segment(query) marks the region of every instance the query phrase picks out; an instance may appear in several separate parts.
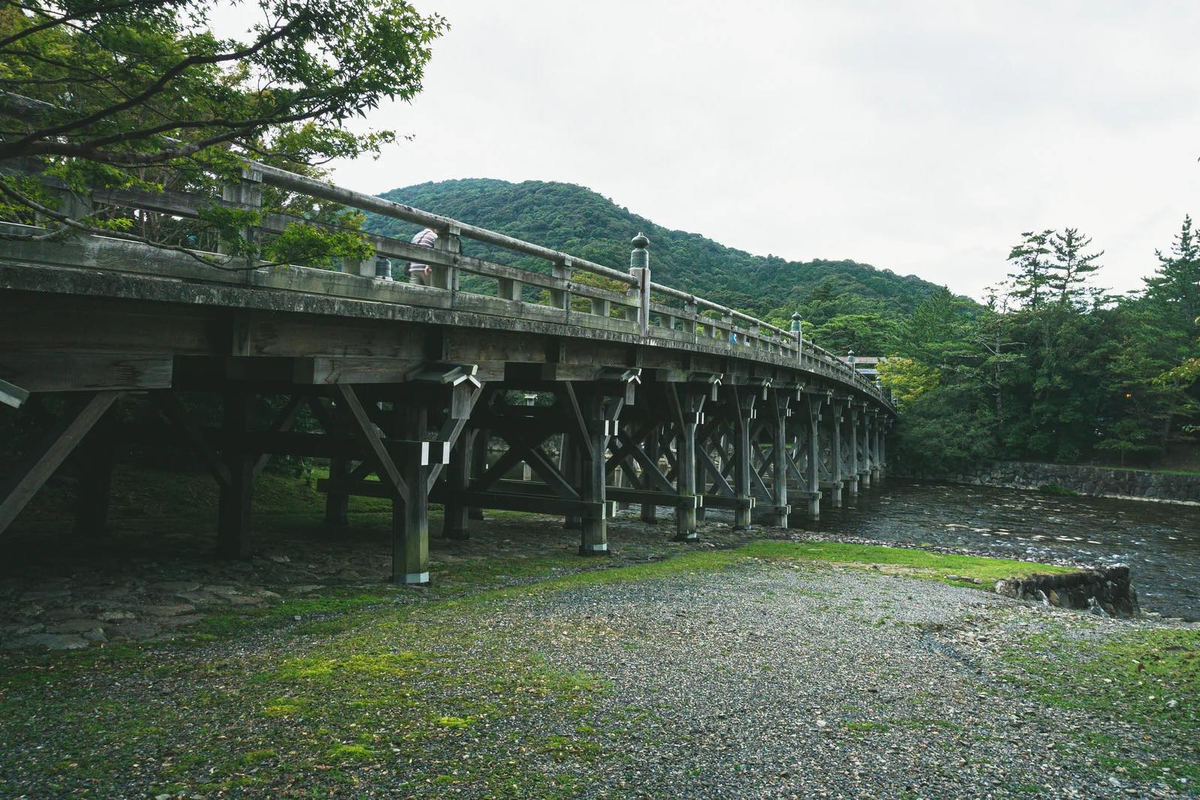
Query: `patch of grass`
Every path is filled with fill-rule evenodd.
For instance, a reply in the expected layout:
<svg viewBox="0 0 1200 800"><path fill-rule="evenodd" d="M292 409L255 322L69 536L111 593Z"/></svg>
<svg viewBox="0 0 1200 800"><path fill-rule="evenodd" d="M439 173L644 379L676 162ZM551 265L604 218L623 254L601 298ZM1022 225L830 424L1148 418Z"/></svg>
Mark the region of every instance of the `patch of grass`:
<svg viewBox="0 0 1200 800"><path fill-rule="evenodd" d="M436 718L436 723L439 727L451 729L464 729L468 728L473 724L471 719L453 716L441 716Z"/></svg>
<svg viewBox="0 0 1200 800"><path fill-rule="evenodd" d="M1084 709L1113 719L1142 726L1163 740L1194 752L1200 748L1200 629L1145 629L1112 634L1099 641L1070 636L1068 632L1035 634L1005 652L1006 661L1021 670L1014 678L1029 687L1043 702L1056 707ZM1178 764L1178 774L1200 781L1200 763Z"/></svg>
<svg viewBox="0 0 1200 800"><path fill-rule="evenodd" d="M1062 486L1058 484L1050 483L1040 485L1038 489L1039 493L1049 496L1066 497L1076 497L1080 494L1074 490Z"/></svg>
<svg viewBox="0 0 1200 800"><path fill-rule="evenodd" d="M772 560L790 560L824 562L852 565L890 567L894 571L911 577L934 579L954 585L962 585L945 579L947 574L980 579L989 585L1000 579L1026 576L1037 573L1069 573L1073 568L1012 560L952 554L944 554L909 548L827 542L796 543L777 541L760 541L731 552Z"/></svg>
<svg viewBox="0 0 1200 800"><path fill-rule="evenodd" d="M326 756L331 760L336 762L355 761L368 761L376 758L376 753L364 745L360 744L339 744L327 751Z"/></svg>

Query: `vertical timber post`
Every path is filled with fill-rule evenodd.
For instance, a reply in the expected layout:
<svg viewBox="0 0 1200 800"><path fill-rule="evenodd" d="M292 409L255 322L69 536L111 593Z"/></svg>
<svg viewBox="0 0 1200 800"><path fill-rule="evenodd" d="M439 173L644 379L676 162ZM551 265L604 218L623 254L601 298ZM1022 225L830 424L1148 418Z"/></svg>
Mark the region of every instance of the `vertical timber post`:
<svg viewBox="0 0 1200 800"><path fill-rule="evenodd" d="M325 520L327 526L341 528L347 527L349 523L348 515L349 497L345 489L350 473L349 460L345 458L331 458L330 463L330 489L326 497Z"/></svg>
<svg viewBox="0 0 1200 800"><path fill-rule="evenodd" d="M581 499L587 504L581 522L581 536L580 555L608 555L605 451L607 447L608 421L604 414L602 397L587 391L581 399L587 430L587 442L579 442L575 449Z"/></svg>
<svg viewBox="0 0 1200 800"><path fill-rule="evenodd" d="M651 429L645 441L645 451L651 462L657 465L659 458L660 425L655 424ZM643 523L657 524L657 506L652 502L642 502L640 518Z"/></svg>
<svg viewBox="0 0 1200 800"><path fill-rule="evenodd" d="M678 398L682 414L682 422L677 439L677 483L676 532L675 541L692 542L698 541L696 510L698 506L696 460L696 433L700 418L700 411L704 398L695 388L684 383L681 387L673 386L667 390L683 395Z"/></svg>
<svg viewBox="0 0 1200 800"><path fill-rule="evenodd" d="M743 393L738 386L730 386L728 390L733 401L731 407L735 413L734 470L734 494L739 503L734 512L734 530L748 530L751 526L751 488L750 427L755 416L754 403L756 396L752 393Z"/></svg>
<svg viewBox="0 0 1200 800"><path fill-rule="evenodd" d="M407 443L399 454L403 460L399 469L408 491L407 501L400 497L393 497L392 544L392 581L399 584L416 585L428 583L428 482L431 453L437 444L425 441L428 425L428 411L423 399L418 399L414 405L401 409L393 408L393 414L401 426L401 436Z"/></svg>
<svg viewBox="0 0 1200 800"><path fill-rule="evenodd" d="M849 473L847 483L848 493L852 498L858 494L859 486L858 434L858 409L850 402L849 411L849 434L848 438L849 444Z"/></svg>
<svg viewBox="0 0 1200 800"><path fill-rule="evenodd" d="M244 558L250 554L250 525L255 454L244 451L240 445L241 436L248 430L249 416L249 397L241 391L228 391L225 395L223 430L225 440L223 449L225 465L230 478L229 483L221 487L219 502L218 541L218 554L224 558Z"/></svg>
<svg viewBox="0 0 1200 800"><path fill-rule="evenodd" d="M789 504L788 492L787 455L787 433L788 421L791 411L788 400L780 389L772 389L771 405L773 412L771 431L773 444L773 490L775 509L772 524L778 527L788 527Z"/></svg>
<svg viewBox="0 0 1200 800"><path fill-rule="evenodd" d="M822 402L817 395L809 394L808 399L809 430L807 472L809 496L808 507L808 515L810 519L818 519L820 514L820 500L821 496L820 481L820 466L819 461L821 453L820 434L820 413Z"/></svg>
<svg viewBox="0 0 1200 800"><path fill-rule="evenodd" d="M119 403L119 398L95 424L80 446L80 460L81 472L74 524L74 534L81 537L102 535L108 532L107 527L116 441L116 428Z"/></svg>
<svg viewBox="0 0 1200 800"><path fill-rule="evenodd" d="M478 478L486 472L488 464L488 450L490 443L490 433L485 429L478 429L474 434L469 464L469 478ZM484 521L484 510L479 507L467 507L467 519L473 521Z"/></svg>
<svg viewBox="0 0 1200 800"><path fill-rule="evenodd" d="M640 233L632 239L633 248L630 258L630 275L637 279L638 303L638 309L637 313L640 332L642 336L648 336L650 329L650 297L651 275L648 250L649 240L644 234Z"/></svg>
<svg viewBox="0 0 1200 800"><path fill-rule="evenodd" d="M842 433L841 426L843 409L840 403L835 402L831 410L830 422L831 434L831 480L833 484L831 491L831 507L840 508L843 504L843 485L844 477L842 471Z"/></svg>
<svg viewBox="0 0 1200 800"><path fill-rule="evenodd" d="M242 211L260 211L262 204L262 188L263 176L261 170L247 165L242 167L240 181L222 186L222 199L237 206ZM257 258L256 248L258 233L255 227L247 226L240 231L240 238L246 242L245 262L247 267L252 266ZM218 253L235 255L233 244L222 241L218 245ZM242 274L244 282L248 284L252 281L252 271L248 270Z"/></svg>
<svg viewBox="0 0 1200 800"><path fill-rule="evenodd" d="M463 494L470 489L470 470L473 458L475 432L464 429L451 453L447 473L446 501L444 505L443 530L443 537L455 540L465 540L469 539L468 524L468 509L461 500Z"/></svg>

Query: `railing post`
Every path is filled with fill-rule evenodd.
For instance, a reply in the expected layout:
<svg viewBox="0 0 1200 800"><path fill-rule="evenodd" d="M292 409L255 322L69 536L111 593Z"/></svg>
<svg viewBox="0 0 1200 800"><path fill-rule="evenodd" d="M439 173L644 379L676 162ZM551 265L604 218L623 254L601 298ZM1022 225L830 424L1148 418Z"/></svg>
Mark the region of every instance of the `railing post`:
<svg viewBox="0 0 1200 800"><path fill-rule="evenodd" d="M235 204L242 210L260 210L262 205L262 191L263 175L260 169L247 165L242 168L240 182L225 184L222 188L222 200ZM248 242L258 242L258 230L251 226L244 226L240 232L241 238ZM218 253L229 254L233 247L221 241L218 245ZM257 257L252 255L246 259L246 266L252 266L253 259ZM246 281L251 280L247 270Z"/></svg>
<svg viewBox="0 0 1200 800"><path fill-rule="evenodd" d="M457 266L431 265L431 283L434 287L448 290L451 294L451 307L455 306L454 302L459 286L459 272ZM461 254L461 229L456 225L451 225L446 229L438 232L438 236L434 243L434 249L453 255Z"/></svg>
<svg viewBox="0 0 1200 800"><path fill-rule="evenodd" d="M570 292L564 289L550 289L550 306L564 311L564 321L570 323L571 299ZM570 258L560 263L554 263L552 267L552 276L567 282L571 279L573 269Z"/></svg>
<svg viewBox="0 0 1200 800"><path fill-rule="evenodd" d="M650 328L650 293L651 275L648 250L649 240L644 234L640 233L632 239L633 248L630 258L630 274L638 280L638 310L637 314L640 332L644 336L648 336Z"/></svg>
<svg viewBox="0 0 1200 800"><path fill-rule="evenodd" d="M688 315L682 320L683 324L683 331L693 336L697 334L697 325L695 317L697 316L698 309L694 299L685 302L685 313Z"/></svg>
<svg viewBox="0 0 1200 800"><path fill-rule="evenodd" d="M791 332L796 342L796 355L798 364L802 364L803 358L803 344L802 321L801 315L797 310L791 317Z"/></svg>

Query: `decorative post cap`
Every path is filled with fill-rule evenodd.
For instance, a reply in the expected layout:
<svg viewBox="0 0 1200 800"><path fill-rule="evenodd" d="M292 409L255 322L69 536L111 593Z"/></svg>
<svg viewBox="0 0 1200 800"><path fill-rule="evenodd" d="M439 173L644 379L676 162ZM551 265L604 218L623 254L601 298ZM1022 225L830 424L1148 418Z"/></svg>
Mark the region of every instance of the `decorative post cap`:
<svg viewBox="0 0 1200 800"><path fill-rule="evenodd" d="M644 234L640 233L632 239L632 245L636 248L646 248L650 243L649 239Z"/></svg>
<svg viewBox="0 0 1200 800"><path fill-rule="evenodd" d="M795 321L800 321L802 318L801 314L797 311L798 312L794 312L791 316L791 319Z"/></svg>
<svg viewBox="0 0 1200 800"><path fill-rule="evenodd" d="M848 355L847 360L852 366L855 362L855 355L852 349L848 351Z"/></svg>

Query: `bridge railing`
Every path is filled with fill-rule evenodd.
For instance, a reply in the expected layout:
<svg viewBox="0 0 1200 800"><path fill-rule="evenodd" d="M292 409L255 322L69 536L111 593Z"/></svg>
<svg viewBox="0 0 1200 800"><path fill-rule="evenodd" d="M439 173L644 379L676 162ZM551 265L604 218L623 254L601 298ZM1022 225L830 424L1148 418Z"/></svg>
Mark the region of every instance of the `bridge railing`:
<svg viewBox="0 0 1200 800"><path fill-rule="evenodd" d="M202 195L170 191L94 190L83 199L52 178L42 180L78 216L81 201L86 213L105 205L178 219L202 221L212 206L260 211L262 185L307 198L324 200L435 230L439 236L433 249L393 237L362 234L375 252L369 259L343 265L342 274L300 266L279 270L255 263L215 270L211 253L197 248L199 259L174 251L160 260L141 258L103 258L103 268L286 290L322 293L401 304L437 307L637 334L669 344L681 344L742 357L788 364L850 385L888 407L889 401L871 381L829 352L794 333L713 301L652 281L650 268L624 271L447 217L255 162L247 162L240 182L225 187L220 201ZM432 287L378 279L381 258L400 262L400 273L409 262L430 265ZM242 235L262 240L282 234L293 222L332 228L337 226L286 214L268 213ZM464 240L549 263L545 271L517 267L463 252ZM9 249L37 261L53 243L14 242ZM115 231L87 237L100 240L137 239ZM94 249L76 247L76 256L85 260ZM595 276L602 281L581 281L579 272ZM24 227L9 224L4 227L10 234ZM57 244L71 251L69 241Z"/></svg>

